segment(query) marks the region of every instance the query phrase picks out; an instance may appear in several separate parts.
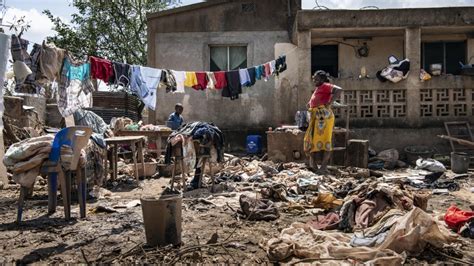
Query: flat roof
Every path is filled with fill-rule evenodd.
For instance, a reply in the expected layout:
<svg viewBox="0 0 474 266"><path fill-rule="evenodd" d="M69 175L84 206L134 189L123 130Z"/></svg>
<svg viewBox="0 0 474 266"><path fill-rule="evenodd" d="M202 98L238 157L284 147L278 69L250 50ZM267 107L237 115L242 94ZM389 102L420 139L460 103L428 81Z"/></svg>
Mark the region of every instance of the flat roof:
<svg viewBox="0 0 474 266"><path fill-rule="evenodd" d="M218 5L220 5L224 3L228 3L228 1L226 0L212 0L214 1L209 1L193 4L175 8L156 12L147 14L147 20L153 19L154 18L172 15L180 13L185 12L191 11L208 7Z"/></svg>
<svg viewBox="0 0 474 266"><path fill-rule="evenodd" d="M470 6L464 7L419 8L381 9L347 10L333 9L335 10L302 10L298 11L296 21L298 30L310 30L316 28L330 28L385 27L408 27L431 26L474 26L474 7Z"/></svg>

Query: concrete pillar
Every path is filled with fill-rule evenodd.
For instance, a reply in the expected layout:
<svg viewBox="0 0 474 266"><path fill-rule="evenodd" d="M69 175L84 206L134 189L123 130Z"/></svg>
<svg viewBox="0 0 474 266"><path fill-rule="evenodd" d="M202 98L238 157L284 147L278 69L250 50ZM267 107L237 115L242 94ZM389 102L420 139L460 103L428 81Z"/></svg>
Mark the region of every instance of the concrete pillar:
<svg viewBox="0 0 474 266"><path fill-rule="evenodd" d="M306 107L306 104L309 100L311 96L313 88L311 80L311 33L308 29L308 31L299 31L297 34L297 42L298 50L297 48L298 62L298 108L303 111Z"/></svg>
<svg viewBox="0 0 474 266"><path fill-rule="evenodd" d="M406 95L407 103L406 110L408 122L411 126L415 127L420 125L420 83L419 76L421 65L420 61L421 59L421 30L418 26L418 28L406 28L405 33L405 57L410 60L410 72L408 77L406 81L406 89L407 87Z"/></svg>
<svg viewBox="0 0 474 266"><path fill-rule="evenodd" d="M466 64L474 64L474 38L469 38L467 41L467 60Z"/></svg>

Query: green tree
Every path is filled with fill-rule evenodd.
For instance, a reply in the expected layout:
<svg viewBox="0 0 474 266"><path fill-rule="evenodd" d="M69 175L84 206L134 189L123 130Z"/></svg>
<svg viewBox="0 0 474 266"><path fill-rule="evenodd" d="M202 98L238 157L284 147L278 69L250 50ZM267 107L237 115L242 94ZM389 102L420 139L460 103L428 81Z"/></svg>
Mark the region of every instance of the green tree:
<svg viewBox="0 0 474 266"><path fill-rule="evenodd" d="M54 24L54 30L57 31L57 35L48 37L47 40L54 43L59 47L64 48L68 50L78 57L83 57L87 55L91 55L98 56L121 62L125 61L130 64L135 64L146 65L147 52L147 43L146 14L155 12L179 5L181 0L119 0L109 1L97 0L91 1L75 0L71 3L79 12L72 14L71 24L66 23L59 18L54 16L48 9L42 12L47 15Z"/></svg>

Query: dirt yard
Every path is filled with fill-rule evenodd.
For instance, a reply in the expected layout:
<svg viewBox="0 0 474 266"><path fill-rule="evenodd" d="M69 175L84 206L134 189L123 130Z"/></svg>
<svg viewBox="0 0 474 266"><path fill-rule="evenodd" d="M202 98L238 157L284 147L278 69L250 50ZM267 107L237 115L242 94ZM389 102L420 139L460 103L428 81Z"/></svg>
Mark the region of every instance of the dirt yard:
<svg viewBox="0 0 474 266"><path fill-rule="evenodd" d="M88 263L230 263L270 263L266 251L262 248L270 238L278 236L280 231L296 221L307 222L318 209L295 209L287 208L287 202L278 202L280 218L273 221L249 221L238 216L240 194L257 195L256 189L259 184L247 182L227 182L227 191L211 194L206 188L185 193L183 199L182 246L155 248L146 245L141 206L135 206L142 195L158 195L169 182L169 178L150 179L142 180L138 183L129 178L107 186L111 193L101 193L101 198L87 201L88 212L86 219L78 219L79 214L78 205L73 200L72 217L71 221L65 221L61 199L57 211L53 216L47 216L47 187L44 181L37 181L32 199L26 200L22 225L16 225L16 206L19 193L18 185L9 184L0 194L0 263ZM468 209L474 202L474 194L465 188L472 187L473 177L461 181L463 189L446 195L432 195L429 201L428 210L435 218L441 220L446 210L452 203L463 209ZM460 237L462 243L457 245L455 251L450 253L451 258L428 249L419 256L407 258L406 263L417 264L422 261L430 263L444 261L474 263L474 241ZM286 262L297 262L299 259L293 258Z"/></svg>

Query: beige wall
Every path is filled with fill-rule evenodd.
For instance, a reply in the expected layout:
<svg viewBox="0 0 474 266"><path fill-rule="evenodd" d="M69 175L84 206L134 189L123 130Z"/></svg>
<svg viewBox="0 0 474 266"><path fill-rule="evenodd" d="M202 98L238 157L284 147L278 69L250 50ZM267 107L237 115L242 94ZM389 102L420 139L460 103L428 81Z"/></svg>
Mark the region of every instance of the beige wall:
<svg viewBox="0 0 474 266"><path fill-rule="evenodd" d="M393 55L400 59L403 58L404 42L403 36L395 37L375 37L370 40L365 41L349 40L345 41L341 38L312 38L312 45L316 45L331 40L348 43L354 45L359 45L366 41L369 48L369 57L357 57L353 48L347 45L339 44L339 74L340 78L355 78L359 76L361 67L365 66L368 75L375 78L375 73L388 65L388 56ZM327 44L337 44L335 43L324 43Z"/></svg>
<svg viewBox="0 0 474 266"><path fill-rule="evenodd" d="M282 123L287 119L275 114L275 109L278 105L273 102L281 99L275 99L275 78L271 77L268 81L258 80L254 86L247 88L242 88L243 92L236 101L221 97L221 91L198 91L185 87L186 94L177 94L167 93L163 90L159 90L157 94L157 105L155 117L157 123L164 123L170 113L174 111L174 105L179 102L184 105L183 117L187 121L201 121L212 122L223 129L234 128L248 129L253 128L264 128ZM275 44L289 41L287 31L247 32L199 32L177 33L162 33L156 34L152 67L189 71L204 71L209 70L210 61L209 52L209 45L247 45L247 67L253 66L265 63L275 59Z"/></svg>

